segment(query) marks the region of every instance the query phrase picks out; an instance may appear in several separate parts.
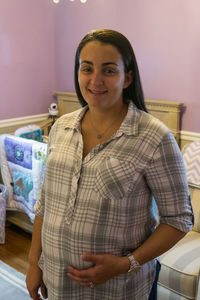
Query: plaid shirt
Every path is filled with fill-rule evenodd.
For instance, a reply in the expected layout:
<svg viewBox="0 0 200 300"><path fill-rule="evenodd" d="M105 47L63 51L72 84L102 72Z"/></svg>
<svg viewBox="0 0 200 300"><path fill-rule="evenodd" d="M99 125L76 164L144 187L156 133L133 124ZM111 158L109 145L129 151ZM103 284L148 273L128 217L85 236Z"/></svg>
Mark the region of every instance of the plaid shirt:
<svg viewBox="0 0 200 300"><path fill-rule="evenodd" d="M43 249L40 263L48 290L49 300L112 300L147 299L155 276L155 259L145 264L137 274L122 274L93 289L82 287L74 283L66 276L67 266L72 265L80 269L87 268L91 265L82 261L80 257L81 253L100 254L112 254L123 256L137 248L148 238L157 225L157 208L160 216L160 222L168 224L182 231L186 232L192 229L193 217L186 176L182 156L173 135L165 125L150 115L138 109L130 102L127 115L118 131L105 143L98 145L82 160L83 145L80 122L88 107L60 117L57 121L50 132L48 149L48 155L44 182L41 195L36 204L35 213L43 219L43 226L42 239Z"/></svg>

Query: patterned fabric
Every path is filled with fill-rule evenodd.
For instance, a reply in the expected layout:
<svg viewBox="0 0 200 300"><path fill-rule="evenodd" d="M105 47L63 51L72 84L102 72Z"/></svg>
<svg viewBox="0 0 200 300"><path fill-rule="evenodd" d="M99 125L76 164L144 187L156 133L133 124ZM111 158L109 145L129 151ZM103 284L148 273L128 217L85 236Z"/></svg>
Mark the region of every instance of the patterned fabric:
<svg viewBox="0 0 200 300"><path fill-rule="evenodd" d="M97 145L82 161L83 145L80 123L87 107L59 118L50 132L47 162L43 187L41 195L36 204L35 211L38 216L43 219L43 233L42 238L43 250L40 265L43 270L44 279L48 289L49 300L62 300L66 299L81 300L97 300L101 299L112 300L127 300L148 299L155 274L155 260L145 263L137 274L130 275L126 274L118 276L93 289L84 288L73 283L66 275L66 266L72 265L80 269L89 268L90 264L82 261L80 257L82 253L100 254L108 253L123 256L141 245L155 228L157 221L157 210L154 199L155 197L157 203L161 222L166 223L186 232L192 229L193 219L189 193L182 156L173 135L161 122L130 104L128 113L120 128L112 138L103 144Z"/></svg>
<svg viewBox="0 0 200 300"><path fill-rule="evenodd" d="M14 135L17 136L28 139L31 139L40 142L42 141L42 132L39 126L32 124L34 125L30 125L23 127L20 128L15 131Z"/></svg>
<svg viewBox="0 0 200 300"><path fill-rule="evenodd" d="M199 270L200 262L200 234L194 231L191 231L180 241L171 249L160 257L160 261L162 265L160 274L159 278L158 295L158 300L170 300L175 299L179 300L188 299L200 299L200 289L198 295L199 276L200 268Z"/></svg>
<svg viewBox="0 0 200 300"><path fill-rule="evenodd" d="M198 142L193 142L186 146L183 152L183 157L185 165L186 171L187 176L189 184L190 184L199 188L200 188L200 142L196 141Z"/></svg>
<svg viewBox="0 0 200 300"><path fill-rule="evenodd" d="M42 185L44 174L45 169L46 157L47 146L46 144L33 141L10 135L2 135L0 138L0 146L1 166L3 181L6 186L8 191L7 208L12 209L18 209L24 211L29 217L32 222L33 222L35 216L34 211L34 207L40 191Z"/></svg>

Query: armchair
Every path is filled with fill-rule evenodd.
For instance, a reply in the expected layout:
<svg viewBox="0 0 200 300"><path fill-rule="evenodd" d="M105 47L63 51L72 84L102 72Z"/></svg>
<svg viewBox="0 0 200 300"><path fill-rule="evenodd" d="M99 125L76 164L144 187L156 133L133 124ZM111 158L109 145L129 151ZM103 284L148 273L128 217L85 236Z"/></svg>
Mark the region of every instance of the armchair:
<svg viewBox="0 0 200 300"><path fill-rule="evenodd" d="M183 150L183 156L187 174L194 213L195 220L193 230L190 232L172 248L160 257L161 267L158 283L158 300L184 300L191 299L200 300L200 170L200 142L194 142L185 146Z"/></svg>

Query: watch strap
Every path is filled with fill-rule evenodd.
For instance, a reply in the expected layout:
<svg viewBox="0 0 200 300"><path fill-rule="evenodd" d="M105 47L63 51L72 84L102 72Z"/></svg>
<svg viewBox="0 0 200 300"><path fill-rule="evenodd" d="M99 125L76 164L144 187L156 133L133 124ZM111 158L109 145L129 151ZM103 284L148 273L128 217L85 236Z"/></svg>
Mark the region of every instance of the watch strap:
<svg viewBox="0 0 200 300"><path fill-rule="evenodd" d="M130 262L130 267L128 271L128 273L136 272L139 271L140 267L141 269L141 266L137 260L135 258L133 254L131 254L127 256Z"/></svg>

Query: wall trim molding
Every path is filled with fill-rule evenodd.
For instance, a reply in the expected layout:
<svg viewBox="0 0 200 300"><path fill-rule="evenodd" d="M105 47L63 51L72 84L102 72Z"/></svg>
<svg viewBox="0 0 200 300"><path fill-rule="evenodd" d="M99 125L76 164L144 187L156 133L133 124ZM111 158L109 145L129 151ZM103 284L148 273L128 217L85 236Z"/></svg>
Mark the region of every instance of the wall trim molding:
<svg viewBox="0 0 200 300"><path fill-rule="evenodd" d="M180 131L180 147L182 150L185 145L194 141L200 141L200 133L187 131Z"/></svg>
<svg viewBox="0 0 200 300"><path fill-rule="evenodd" d="M18 128L31 124L36 124L48 119L49 114L47 113L43 114L41 114L28 116L24 117L14 118L2 120L0 120L0 134L7 133L12 133Z"/></svg>
<svg viewBox="0 0 200 300"><path fill-rule="evenodd" d="M193 132L187 131L180 131L180 135L181 139L186 139L192 141L196 140L200 140L200 133Z"/></svg>

